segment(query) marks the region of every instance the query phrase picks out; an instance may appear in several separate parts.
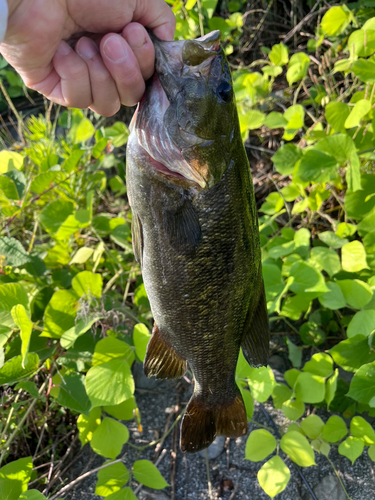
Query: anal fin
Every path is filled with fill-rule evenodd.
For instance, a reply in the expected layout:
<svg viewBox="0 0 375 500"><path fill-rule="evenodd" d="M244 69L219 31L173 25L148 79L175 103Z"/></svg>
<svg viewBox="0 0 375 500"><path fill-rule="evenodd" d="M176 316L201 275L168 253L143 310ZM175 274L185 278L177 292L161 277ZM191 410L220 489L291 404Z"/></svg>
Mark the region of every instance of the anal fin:
<svg viewBox="0 0 375 500"><path fill-rule="evenodd" d="M155 324L151 338L147 347L147 351L144 363L144 371L147 377L155 376L156 378L163 379L170 379L182 377L186 370L186 362L163 337L156 324Z"/></svg>
<svg viewBox="0 0 375 500"><path fill-rule="evenodd" d="M180 446L182 451L191 453L196 452L208 447L212 443L216 436L222 435L229 437L240 437L245 435L247 431L247 417L245 408L241 394L238 392L234 400L224 405L218 405L214 407L209 407L202 402L195 394L188 404L181 426L181 433Z"/></svg>
<svg viewBox="0 0 375 500"><path fill-rule="evenodd" d="M266 299L263 280L261 280L260 287L259 299L257 307L249 312L245 322L243 336L241 345L245 359L252 366L259 366L267 364L269 353L269 341L270 337L269 332L269 326Z"/></svg>

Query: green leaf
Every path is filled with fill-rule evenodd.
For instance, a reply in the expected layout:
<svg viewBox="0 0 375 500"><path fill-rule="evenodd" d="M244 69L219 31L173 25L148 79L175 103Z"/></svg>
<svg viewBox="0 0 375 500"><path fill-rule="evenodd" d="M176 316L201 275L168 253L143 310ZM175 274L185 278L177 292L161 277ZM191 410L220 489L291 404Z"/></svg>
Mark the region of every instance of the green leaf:
<svg viewBox="0 0 375 500"><path fill-rule="evenodd" d="M129 130L125 123L118 121L113 124L112 126L104 128L104 137L110 138L112 143L114 147L120 147L126 144L129 134Z"/></svg>
<svg viewBox="0 0 375 500"><path fill-rule="evenodd" d="M66 159L62 165L62 169L67 173L71 173L73 170L79 163L84 153L84 150L80 149L76 149L71 152L70 156Z"/></svg>
<svg viewBox="0 0 375 500"><path fill-rule="evenodd" d="M273 111L267 115L264 121L264 125L271 129L283 128L287 125L287 121L281 113ZM269 67L267 68L272 68L275 70L278 68L282 71L280 66L276 66L278 67ZM262 70L265 74L265 67L263 67ZM277 74L271 74L271 76L277 76ZM278 73L278 71L274 71L274 73L276 73L280 74L282 73ZM268 74L271 72L267 72ZM280 151L281 147L278 151Z"/></svg>
<svg viewBox="0 0 375 500"><path fill-rule="evenodd" d="M102 290L103 282L101 274L96 274L90 271L82 271L75 276L72 281L72 286L74 290L75 290L79 297L86 296L92 296L98 298L100 298L102 294Z"/></svg>
<svg viewBox="0 0 375 500"><path fill-rule="evenodd" d="M91 257L94 252L93 248L86 247L82 247L78 249L78 250L74 255L72 259L69 264L69 265L76 264L82 264L86 262Z"/></svg>
<svg viewBox="0 0 375 500"><path fill-rule="evenodd" d="M348 396L361 403L368 404L372 407L375 407L375 362L361 366L355 374L351 382L349 391L347 395Z"/></svg>
<svg viewBox="0 0 375 500"><path fill-rule="evenodd" d="M83 414L79 415L77 421L77 425L79 432L79 439L83 447L87 442L91 441L93 433L100 424L101 422L101 408L94 408L87 414L89 415Z"/></svg>
<svg viewBox="0 0 375 500"><path fill-rule="evenodd" d="M371 110L371 104L369 100L361 99L355 104L346 120L344 125L347 130L353 127L357 127L360 123L361 119Z"/></svg>
<svg viewBox="0 0 375 500"><path fill-rule="evenodd" d="M364 25L362 28L351 33L349 37L347 45L350 52L351 57L354 58L354 56L367 57L371 55L375 50L375 33L374 29L364 29Z"/></svg>
<svg viewBox="0 0 375 500"><path fill-rule="evenodd" d="M41 493L37 490L28 490L21 494L18 500L46 500L46 497Z"/></svg>
<svg viewBox="0 0 375 500"><path fill-rule="evenodd" d="M53 295L45 310L44 319L44 331L41 336L56 338L60 338L63 334L65 332L74 326L78 301L78 297L74 290L58 290Z"/></svg>
<svg viewBox="0 0 375 500"><path fill-rule="evenodd" d="M293 105L288 108L284 113L284 117L288 122L285 128L285 133L284 131L283 139L289 141L293 139L302 126L303 128L304 122L305 111L302 105Z"/></svg>
<svg viewBox="0 0 375 500"><path fill-rule="evenodd" d="M15 326L14 320L11 314L11 311L14 306L21 304L27 309L29 308L29 303L27 294L25 290L21 284L17 283L7 283L5 284L0 284L0 325L12 328Z"/></svg>
<svg viewBox="0 0 375 500"><path fill-rule="evenodd" d="M331 277L338 273L341 269L340 259L337 253L332 249L327 248L323 247L313 247L311 250L311 259L318 264L319 268L327 272L327 274Z"/></svg>
<svg viewBox="0 0 375 500"><path fill-rule="evenodd" d="M327 282L326 285L329 291L318 297L319 302L322 306L332 310L337 310L342 308L346 306L346 302L343 294L338 284L334 282Z"/></svg>
<svg viewBox="0 0 375 500"><path fill-rule="evenodd" d="M21 494L27 490L27 486L30 480L33 466L31 456L13 461L0 468L0 498L3 500L18 500Z"/></svg>
<svg viewBox="0 0 375 500"><path fill-rule="evenodd" d="M139 460L134 463L133 470L133 474L135 479L140 483L148 487L155 489L162 489L167 486L169 486L168 484L161 475L158 469L150 461L146 460Z"/></svg>
<svg viewBox="0 0 375 500"><path fill-rule="evenodd" d="M290 287L291 290L295 293L317 292L318 294L322 294L328 291L328 290L325 284L325 281L322 275L315 267L311 265L306 262L300 261L296 261L292 266L290 271L290 275L294 277L294 280Z"/></svg>
<svg viewBox="0 0 375 500"><path fill-rule="evenodd" d="M368 337L374 332L375 328L375 310L370 309L357 312L353 317L348 326L347 333L348 339L359 335Z"/></svg>
<svg viewBox="0 0 375 500"><path fill-rule="evenodd" d="M264 464L258 472L257 477L260 485L266 494L273 498L278 494L282 492L286 487L290 479L290 473L289 469L282 460L279 456L275 456Z"/></svg>
<svg viewBox="0 0 375 500"><path fill-rule="evenodd" d="M342 341L328 351L334 359L335 363L346 371L353 372L357 370L363 365L370 363L375 360L375 352L371 351L368 344L368 339L363 337L362 335L357 335L346 340Z"/></svg>
<svg viewBox="0 0 375 500"><path fill-rule="evenodd" d="M375 191L375 175L365 174L361 176L361 182L362 190L351 191L347 190L345 197L345 203L346 217L354 219L361 219L373 209L375 205L375 196L372 195ZM375 71L375 64L374 66L374 73Z"/></svg>
<svg viewBox="0 0 375 500"><path fill-rule="evenodd" d="M128 224L122 224L124 225L119 225L115 227L110 236L111 239L118 245L126 250L128 250L131 248L130 243L131 232L130 228Z"/></svg>
<svg viewBox="0 0 375 500"><path fill-rule="evenodd" d="M338 450L339 454L349 458L353 465L355 461L363 452L364 444L361 439L355 437L349 436L339 445Z"/></svg>
<svg viewBox="0 0 375 500"><path fill-rule="evenodd" d="M343 419L336 415L334 415L329 418L324 427L322 434L322 438L330 443L335 443L339 441L347 435L348 431L345 423Z"/></svg>
<svg viewBox="0 0 375 500"><path fill-rule="evenodd" d="M127 488L123 488L116 492L106 497L106 500L137 500L137 499L132 490L130 487L125 487Z"/></svg>
<svg viewBox="0 0 375 500"><path fill-rule="evenodd" d="M311 298L307 295L302 293L294 296L288 296L285 301L284 300L280 315L288 317L294 320L299 320L300 317L303 311L307 311L309 309L311 302ZM291 276L290 280L294 279ZM285 289L284 293L287 291Z"/></svg>
<svg viewBox="0 0 375 500"><path fill-rule="evenodd" d="M151 336L146 326L141 323L139 323L134 326L133 335L133 340L137 355L140 360L143 361L146 355L147 346Z"/></svg>
<svg viewBox="0 0 375 500"><path fill-rule="evenodd" d="M4 151L0 151L0 175L10 171L15 170L21 170L23 165L23 157L19 153L6 150L2 150Z"/></svg>
<svg viewBox="0 0 375 500"><path fill-rule="evenodd" d="M273 404L276 410L277 409L281 409L284 402L290 399L292 395L292 391L285 384L281 383L277 383L274 387L272 392Z"/></svg>
<svg viewBox="0 0 375 500"><path fill-rule="evenodd" d="M0 191L1 189L3 195L10 200L19 200L19 196L15 183L8 177L5 174L0 176Z"/></svg>
<svg viewBox="0 0 375 500"><path fill-rule="evenodd" d="M330 247L335 249L340 248L347 243L348 243L348 239L343 239L334 233L330 231L325 231L318 234L319 239L324 243Z"/></svg>
<svg viewBox="0 0 375 500"><path fill-rule="evenodd" d="M63 406L80 413L88 413L90 409L91 404L86 392L84 383L85 377L81 374L71 372L64 375L60 384L60 389L58 397L58 402Z"/></svg>
<svg viewBox="0 0 375 500"><path fill-rule="evenodd" d="M39 219L42 224L48 233L56 233L60 227L65 221L74 211L74 206L73 202L61 199L59 199L50 203L41 211L39 215Z"/></svg>
<svg viewBox="0 0 375 500"><path fill-rule="evenodd" d="M370 286L366 283L360 280L354 279L356 280L339 280L336 282L339 286L342 292L346 302L350 306L359 309L363 308L372 298L372 290Z"/></svg>
<svg viewBox="0 0 375 500"><path fill-rule="evenodd" d="M271 264L263 264L262 268L262 272L266 293L267 300L272 300L283 290L284 286L282 279L281 272L279 268L275 265Z"/></svg>
<svg viewBox="0 0 375 500"><path fill-rule="evenodd" d="M302 430L303 430L307 437L311 439L315 439L319 437L323 429L324 425L324 423L320 417L316 415L309 415L308 417L303 420L302 419L301 426Z"/></svg>
<svg viewBox="0 0 375 500"><path fill-rule="evenodd" d="M261 367L259 368L249 368L249 376L248 381L252 396L256 400L260 402L265 402L269 397L272 393L273 387L275 383L274 376L272 370L268 367Z"/></svg>
<svg viewBox="0 0 375 500"><path fill-rule="evenodd" d="M323 343L326 339L326 335L324 331L319 327L317 323L309 321L301 325L299 331L301 339L305 345L319 345Z"/></svg>
<svg viewBox="0 0 375 500"><path fill-rule="evenodd" d="M294 388L297 400L302 401L306 403L318 403L324 400L325 392L325 381L323 377L311 374L307 372L303 372L298 377Z"/></svg>
<svg viewBox="0 0 375 500"><path fill-rule="evenodd" d="M187 11L191 10L195 5L197 0L187 0L185 7Z"/></svg>
<svg viewBox="0 0 375 500"><path fill-rule="evenodd" d="M290 85L299 80L304 78L307 74L308 68L310 64L310 59L308 55L302 52L292 54L292 57L290 58L287 72L286 77L289 84Z"/></svg>
<svg viewBox="0 0 375 500"><path fill-rule="evenodd" d="M353 73L362 81L366 83L375 83L375 62L372 58L367 60L363 59L359 59L355 61L351 68Z"/></svg>
<svg viewBox="0 0 375 500"><path fill-rule="evenodd" d="M326 35L331 36L336 36L342 33L346 28L351 21L351 16L349 11L343 7L339 6L335 6L330 8L324 15L321 22L321 27Z"/></svg>
<svg viewBox="0 0 375 500"><path fill-rule="evenodd" d="M126 426L109 417L105 417L100 424L94 431L90 443L92 449L98 454L107 458L115 459L120 453L124 444L129 440L129 432Z"/></svg>
<svg viewBox="0 0 375 500"><path fill-rule="evenodd" d="M327 403L327 407L329 410L329 407L335 396L336 391L337 387L337 383L339 374L339 370L336 367L334 374L326 381L326 385L325 402Z"/></svg>
<svg viewBox="0 0 375 500"><path fill-rule="evenodd" d="M310 149L301 158L298 169L298 174L302 181L308 181L318 183L328 182L336 177L338 170L338 165L336 159L318 150Z"/></svg>
<svg viewBox="0 0 375 500"><path fill-rule="evenodd" d="M92 137L95 133L95 129L90 120L84 117L83 111L76 109L72 109L72 117L71 126L67 135L73 144L78 144L86 141Z"/></svg>
<svg viewBox="0 0 375 500"><path fill-rule="evenodd" d="M20 242L14 238L5 236L0 238L0 256L4 256L6 260L6 265L8 265L16 267L21 266L27 263L31 260L30 256L25 250Z"/></svg>
<svg viewBox="0 0 375 500"><path fill-rule="evenodd" d="M304 467L308 467L312 465L316 465L315 460L314 452L311 447L307 439L303 435L295 431L285 433L280 442L281 449L290 457L293 462L300 466Z"/></svg>
<svg viewBox="0 0 375 500"><path fill-rule="evenodd" d="M375 445L371 445L373 446L370 446L368 450L368 454L371 459L371 460L375 462Z"/></svg>
<svg viewBox="0 0 375 500"><path fill-rule="evenodd" d="M40 397L38 389L35 383L31 381L24 381L19 383L15 386L15 390L21 389L27 391L33 398L37 399Z"/></svg>
<svg viewBox="0 0 375 500"><path fill-rule="evenodd" d="M354 235L357 229L358 228L354 225L349 223L343 222L339 224L337 228L336 233L339 237L344 238Z"/></svg>
<svg viewBox="0 0 375 500"><path fill-rule="evenodd" d="M247 440L246 444L245 455L245 459L255 462L262 461L275 450L276 446L276 440L272 434L268 431L264 429L259 429L251 432Z"/></svg>
<svg viewBox="0 0 375 500"><path fill-rule="evenodd" d="M271 52L269 54L269 58L272 63L276 66L282 66L288 63L288 59L289 51L288 47L282 43L280 43L272 46Z"/></svg>
<svg viewBox="0 0 375 500"><path fill-rule="evenodd" d="M288 400L289 401L285 401L282 405L282 410L286 417L290 420L297 420L303 415L305 411L305 407L304 403L300 401L296 401Z"/></svg>
<svg viewBox="0 0 375 500"><path fill-rule="evenodd" d="M254 401L250 391L249 391L245 389L240 389L241 394L244 402L247 418L250 420L252 419L254 411Z"/></svg>
<svg viewBox="0 0 375 500"><path fill-rule="evenodd" d="M245 130L254 130L260 128L264 124L266 115L264 113L257 110L250 110L243 114L241 112L239 115L240 124L241 128L241 134Z"/></svg>
<svg viewBox="0 0 375 500"><path fill-rule="evenodd" d="M94 367L95 366L103 364L115 359L123 359L127 361L130 367L133 362L135 358L134 355L134 348L129 345L125 342L118 339L114 337L110 336L100 340L96 345L92 363Z"/></svg>
<svg viewBox="0 0 375 500"><path fill-rule="evenodd" d="M30 186L30 190L38 194L40 194L50 187L51 183L53 183L56 178L59 174L61 168L59 165L56 169L41 173L35 177L34 177Z"/></svg>
<svg viewBox="0 0 375 500"><path fill-rule="evenodd" d="M39 356L35 353L29 353L26 361L23 367L22 359L21 355L14 357L5 362L5 363L0 369L0 385L7 384L11 385L24 379L29 378L38 370L39 364Z"/></svg>
<svg viewBox="0 0 375 500"><path fill-rule="evenodd" d="M93 407L105 405L116 405L130 398L134 392L134 382L129 365L125 359L112 359L112 360L89 369L86 376L86 390Z"/></svg>
<svg viewBox="0 0 375 500"><path fill-rule="evenodd" d="M285 338L288 348L288 357L291 362L293 366L293 367L298 368L301 366L302 358L302 350L293 343L288 337Z"/></svg>
<svg viewBox="0 0 375 500"><path fill-rule="evenodd" d="M350 113L350 109L348 104L342 102L336 101L332 101L327 104L325 110L325 114L327 122L336 132L345 132L345 122Z"/></svg>
<svg viewBox="0 0 375 500"><path fill-rule="evenodd" d="M303 368L303 371L307 372L327 378L333 374L333 363L332 359L328 354L324 353L317 353L312 356L311 360L306 363Z"/></svg>
<svg viewBox="0 0 375 500"><path fill-rule="evenodd" d="M98 480L96 484L95 491L95 495L98 495L106 497L119 490L128 482L130 476L129 472L123 463L119 463L113 464L103 469L98 472Z"/></svg>
<svg viewBox="0 0 375 500"><path fill-rule="evenodd" d="M352 418L350 425L350 431L353 436L362 439L365 445L370 445L375 444L375 434L374 430L370 424L360 416L356 416Z"/></svg>
<svg viewBox="0 0 375 500"><path fill-rule="evenodd" d="M68 330L61 336L60 341L61 346L66 349L69 349L74 346L76 339L88 331L95 323L101 319L100 315L92 317L89 313L85 318L78 320L74 326Z"/></svg>
<svg viewBox="0 0 375 500"><path fill-rule="evenodd" d="M286 144L277 150L274 156L271 158L274 164L277 171L283 175L290 175L292 174L296 164L302 157L302 150L297 146L293 144ZM287 123L285 119L283 120Z"/></svg>
<svg viewBox="0 0 375 500"><path fill-rule="evenodd" d="M104 406L103 409L105 412L119 420L129 420L133 419L133 410L137 408L136 402L134 396L128 399L117 405L111 406Z"/></svg>
<svg viewBox="0 0 375 500"><path fill-rule="evenodd" d="M288 370L284 373L284 377L286 381L291 388L294 388L296 381L301 372L299 370L295 369L291 369L289 370Z"/></svg>
<svg viewBox="0 0 375 500"><path fill-rule="evenodd" d="M11 313L15 323L20 330L21 343L22 366L24 367L29 349L30 338L31 336L33 325L25 308L22 304L18 304L12 308Z"/></svg>
<svg viewBox="0 0 375 500"><path fill-rule="evenodd" d="M346 244L342 248L342 266L344 271L355 273L360 271L363 269L368 269L366 258L366 252L362 243L356 240Z"/></svg>

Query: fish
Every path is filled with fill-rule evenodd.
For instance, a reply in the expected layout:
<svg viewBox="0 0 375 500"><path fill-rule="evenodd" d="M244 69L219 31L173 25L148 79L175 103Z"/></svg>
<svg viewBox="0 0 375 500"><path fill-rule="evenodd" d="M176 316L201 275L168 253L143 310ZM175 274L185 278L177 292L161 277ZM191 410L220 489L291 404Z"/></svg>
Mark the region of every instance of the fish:
<svg viewBox="0 0 375 500"><path fill-rule="evenodd" d="M180 445L181 451L193 453L208 447L218 435L238 437L247 433L247 416L242 396L235 380L235 370L241 347L247 363L255 367L265 365L268 357L269 335L266 301L262 276L258 221L254 193L249 164L242 140L229 65L220 42L220 31L214 31L197 39L168 42L151 35L155 50L155 74L146 84L146 91L132 119L126 154L126 175L127 191L132 213L132 239L135 258L140 265L154 323L144 362L144 372L149 377L172 379L184 376L188 364L194 376L194 390L181 423Z"/></svg>

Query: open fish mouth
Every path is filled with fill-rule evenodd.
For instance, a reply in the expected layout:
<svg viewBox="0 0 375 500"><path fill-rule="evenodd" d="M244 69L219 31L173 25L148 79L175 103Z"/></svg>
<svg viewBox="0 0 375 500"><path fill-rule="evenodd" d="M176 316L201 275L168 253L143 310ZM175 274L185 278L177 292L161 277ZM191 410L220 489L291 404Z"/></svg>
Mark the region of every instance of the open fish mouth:
<svg viewBox="0 0 375 500"><path fill-rule="evenodd" d="M135 134L138 143L149 155L151 168L173 181L187 181L199 189L207 188L208 178L184 158L183 150L210 145L214 141L201 138L181 127L179 129L179 135L183 144L183 148L175 143L169 135L167 126L168 118L166 114L171 102L181 90L178 79L188 74L197 78L208 77L211 62L216 55L220 45L220 32L214 32L194 41L164 42L151 35L155 47L156 59L156 71L151 79L147 82L146 91L139 104L130 126L131 132Z"/></svg>

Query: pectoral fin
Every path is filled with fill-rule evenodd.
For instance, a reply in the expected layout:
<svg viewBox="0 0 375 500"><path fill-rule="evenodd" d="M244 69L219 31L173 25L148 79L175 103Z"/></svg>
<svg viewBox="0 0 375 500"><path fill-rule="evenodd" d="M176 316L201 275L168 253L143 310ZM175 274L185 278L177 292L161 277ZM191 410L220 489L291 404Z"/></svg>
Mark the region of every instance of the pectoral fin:
<svg viewBox="0 0 375 500"><path fill-rule="evenodd" d="M142 267L143 247L143 234L142 225L137 213L133 211L132 216L132 222L131 226L132 234L132 240L134 255L136 260Z"/></svg>
<svg viewBox="0 0 375 500"><path fill-rule="evenodd" d="M171 244L179 253L189 254L194 252L201 239L201 230L198 216L190 200L185 199L179 207L175 209L167 208L163 210L163 226Z"/></svg>
<svg viewBox="0 0 375 500"><path fill-rule="evenodd" d="M241 345L245 359L252 366L257 366L266 365L269 353L269 328L267 308L263 280L260 287L259 301L256 310L250 309L245 323L243 337Z"/></svg>

